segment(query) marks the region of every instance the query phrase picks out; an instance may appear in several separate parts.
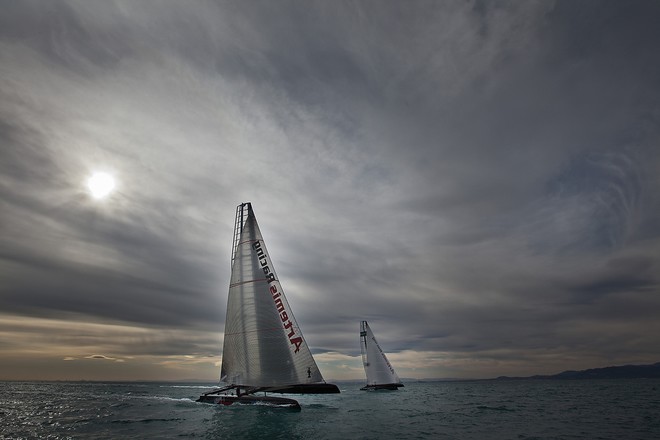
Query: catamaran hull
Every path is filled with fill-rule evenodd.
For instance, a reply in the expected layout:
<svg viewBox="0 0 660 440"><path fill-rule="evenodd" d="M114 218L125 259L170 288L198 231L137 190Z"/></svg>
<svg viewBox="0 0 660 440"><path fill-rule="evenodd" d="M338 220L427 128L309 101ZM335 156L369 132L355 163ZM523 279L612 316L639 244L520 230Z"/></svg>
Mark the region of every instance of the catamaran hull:
<svg viewBox="0 0 660 440"><path fill-rule="evenodd" d="M368 385L361 388L360 390L397 390L399 387L403 387L404 385L400 383L394 383L390 384L386 384Z"/></svg>
<svg viewBox="0 0 660 440"><path fill-rule="evenodd" d="M260 396L246 395L242 396L222 395L201 395L197 401L198 402L214 404L227 405L237 404L244 405L262 405L295 409L300 409L299 403L295 400L286 398L266 396Z"/></svg>

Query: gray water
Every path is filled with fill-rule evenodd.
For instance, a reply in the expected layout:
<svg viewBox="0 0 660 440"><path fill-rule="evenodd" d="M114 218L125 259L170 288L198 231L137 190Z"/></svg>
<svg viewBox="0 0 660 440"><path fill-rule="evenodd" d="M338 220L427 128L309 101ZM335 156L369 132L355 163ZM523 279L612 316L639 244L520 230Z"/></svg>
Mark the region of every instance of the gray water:
<svg viewBox="0 0 660 440"><path fill-rule="evenodd" d="M116 439L120 438L287 439L608 439L660 439L660 380L588 380L564 381L529 380L521 381L409 382L398 391L360 392L358 383L339 383L342 394L291 396L301 403L301 411L261 406L225 406L195 403L198 394L212 387L195 384L160 383L28 382L0 382L0 439Z"/></svg>

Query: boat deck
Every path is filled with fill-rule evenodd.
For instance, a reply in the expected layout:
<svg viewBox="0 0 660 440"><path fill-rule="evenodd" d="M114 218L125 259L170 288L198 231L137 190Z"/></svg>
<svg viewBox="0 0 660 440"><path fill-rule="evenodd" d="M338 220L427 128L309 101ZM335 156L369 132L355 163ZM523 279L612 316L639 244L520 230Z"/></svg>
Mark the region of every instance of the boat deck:
<svg viewBox="0 0 660 440"><path fill-rule="evenodd" d="M224 394L203 394L196 402L226 405L238 404L245 405L261 405L286 408L295 409L300 409L300 405L296 400L279 397L266 396L244 395L239 396Z"/></svg>

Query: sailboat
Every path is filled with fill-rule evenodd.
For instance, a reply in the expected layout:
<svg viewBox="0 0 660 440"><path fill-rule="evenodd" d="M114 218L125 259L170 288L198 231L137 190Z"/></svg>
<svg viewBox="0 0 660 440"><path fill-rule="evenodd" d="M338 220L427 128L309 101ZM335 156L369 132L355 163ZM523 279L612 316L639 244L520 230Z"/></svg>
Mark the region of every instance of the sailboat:
<svg viewBox="0 0 660 440"><path fill-rule="evenodd" d="M231 275L228 296L220 380L227 385L202 394L197 401L207 403L230 405L235 403L246 404L262 404L295 408L301 408L295 399L270 396L266 393L323 394L340 392L337 386L325 382L290 308L268 252L250 202L237 205L231 256Z"/></svg>
<svg viewBox="0 0 660 440"><path fill-rule="evenodd" d="M400 387L404 386L379 345L371 329L366 321L361 321L360 328L360 337L362 358L367 380L367 385L361 388L361 390L396 390Z"/></svg>

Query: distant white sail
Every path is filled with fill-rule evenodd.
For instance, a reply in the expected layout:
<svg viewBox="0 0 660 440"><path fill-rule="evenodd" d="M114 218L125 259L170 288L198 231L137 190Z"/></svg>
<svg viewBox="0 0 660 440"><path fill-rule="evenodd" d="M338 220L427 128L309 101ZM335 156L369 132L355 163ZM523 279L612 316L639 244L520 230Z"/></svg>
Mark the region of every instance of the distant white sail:
<svg viewBox="0 0 660 440"><path fill-rule="evenodd" d="M259 229L251 204L247 203L238 206L232 256L232 268L227 307L221 373L222 380L230 384L251 387L273 387L322 382L323 378L290 308Z"/></svg>
<svg viewBox="0 0 660 440"><path fill-rule="evenodd" d="M367 385L361 389L393 389L395 390L403 385L377 341L371 329L366 321L361 321L360 330L360 335L362 358L367 380Z"/></svg>

